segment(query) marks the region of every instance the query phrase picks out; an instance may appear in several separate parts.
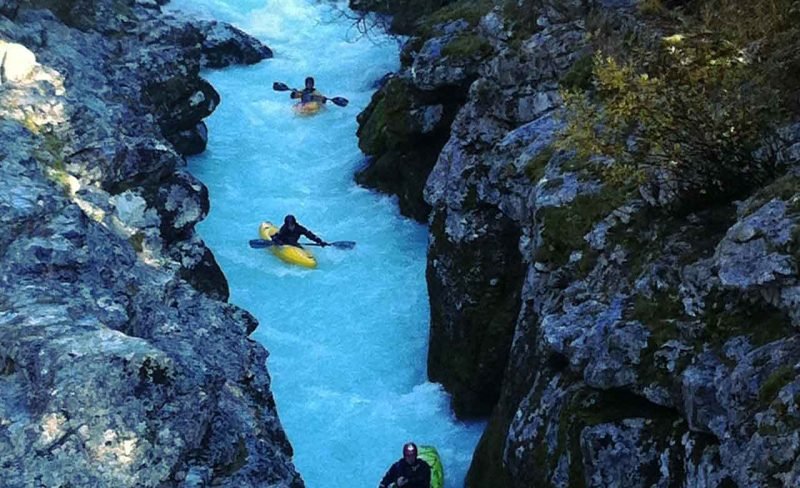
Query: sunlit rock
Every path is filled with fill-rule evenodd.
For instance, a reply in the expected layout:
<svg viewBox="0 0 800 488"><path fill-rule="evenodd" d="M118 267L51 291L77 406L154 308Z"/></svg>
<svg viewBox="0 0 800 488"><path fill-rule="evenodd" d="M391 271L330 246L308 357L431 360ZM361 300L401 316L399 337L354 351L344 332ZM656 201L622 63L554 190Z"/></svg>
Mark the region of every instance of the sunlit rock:
<svg viewBox="0 0 800 488"><path fill-rule="evenodd" d="M34 53L21 44L11 43L0 41L0 83L12 83L21 81L31 76L36 65L36 57Z"/></svg>

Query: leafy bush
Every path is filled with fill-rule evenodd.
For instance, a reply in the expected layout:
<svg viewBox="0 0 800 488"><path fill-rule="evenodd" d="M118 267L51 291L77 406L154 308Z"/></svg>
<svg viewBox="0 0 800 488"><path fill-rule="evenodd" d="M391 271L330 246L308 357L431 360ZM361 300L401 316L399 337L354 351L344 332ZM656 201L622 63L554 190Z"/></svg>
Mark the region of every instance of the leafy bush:
<svg viewBox="0 0 800 488"><path fill-rule="evenodd" d="M582 159L601 154L610 157L616 162L604 170L608 180L617 182L656 177L674 182L673 190L681 193L683 203L700 205L741 197L775 176L778 169L769 151L755 151L770 145L775 126L785 123L787 113L800 111L800 93L795 86L800 73L800 0L705 0L690 2L647 0L639 5L642 14L668 14L652 20L660 31L674 29L683 33L665 37L655 49L652 42L620 32L618 42L605 42L617 51L595 54L588 88L561 83L567 109L567 127L557 148L576 149ZM680 5L677 10L667 11L667 7Z"/></svg>
<svg viewBox="0 0 800 488"><path fill-rule="evenodd" d="M738 30L711 30L709 26L735 24L731 17L744 14L757 15L752 9L736 10L733 0L711 0L703 7L688 34L667 36L656 49L634 47L624 55L594 55L590 90L574 89L563 93L567 108L567 127L557 147L577 150L579 158L606 155L617 161L607 171L612 179L642 178L655 174L669 174L684 199L700 205L740 197L774 177L777 171L774 159L768 155L756 158L753 153L762 146L784 115L784 103L791 91L780 88L770 67L777 61L762 50L755 56L755 48L774 42L775 32L745 25ZM779 16L778 12L773 9L763 12L760 17ZM711 6L719 8L717 17L708 17ZM793 28L787 23L782 23L786 29Z"/></svg>

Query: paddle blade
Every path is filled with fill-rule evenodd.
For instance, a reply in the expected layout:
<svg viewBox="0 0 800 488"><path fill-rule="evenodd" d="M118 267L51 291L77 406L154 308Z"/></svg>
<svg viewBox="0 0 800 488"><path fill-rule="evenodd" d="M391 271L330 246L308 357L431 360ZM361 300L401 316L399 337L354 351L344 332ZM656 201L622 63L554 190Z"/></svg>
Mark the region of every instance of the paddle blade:
<svg viewBox="0 0 800 488"><path fill-rule="evenodd" d="M279 82L274 82L273 85L273 90L278 91L289 91L290 89L286 84Z"/></svg>
<svg viewBox="0 0 800 488"><path fill-rule="evenodd" d="M273 242L268 240L260 239L254 239L249 241L249 246L252 248L264 248L269 247L273 245Z"/></svg>
<svg viewBox="0 0 800 488"><path fill-rule="evenodd" d="M330 100L335 104L339 106L344 107L348 105L349 101L349 100L346 99L341 97L335 97L330 99L328 100Z"/></svg>
<svg viewBox="0 0 800 488"><path fill-rule="evenodd" d="M339 249L349 249L347 250L354 248L356 244L356 242L352 241L336 241L329 243L329 244Z"/></svg>

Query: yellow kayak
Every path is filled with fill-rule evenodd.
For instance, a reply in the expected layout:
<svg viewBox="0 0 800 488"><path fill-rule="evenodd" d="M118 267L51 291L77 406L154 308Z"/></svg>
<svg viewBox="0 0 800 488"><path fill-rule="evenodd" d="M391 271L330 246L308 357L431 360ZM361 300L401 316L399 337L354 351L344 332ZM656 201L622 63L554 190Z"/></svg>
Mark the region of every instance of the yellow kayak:
<svg viewBox="0 0 800 488"><path fill-rule="evenodd" d="M272 253L284 262L297 265L308 268L315 268L317 264L316 260L312 254L304 248L288 245L275 245L269 247ZM259 229L259 235L262 239L270 241L273 236L280 230L270 222L261 222Z"/></svg>
<svg viewBox="0 0 800 488"><path fill-rule="evenodd" d="M296 103L293 107L294 112L299 115L313 115L319 112L323 107L323 103L316 101L304 102Z"/></svg>

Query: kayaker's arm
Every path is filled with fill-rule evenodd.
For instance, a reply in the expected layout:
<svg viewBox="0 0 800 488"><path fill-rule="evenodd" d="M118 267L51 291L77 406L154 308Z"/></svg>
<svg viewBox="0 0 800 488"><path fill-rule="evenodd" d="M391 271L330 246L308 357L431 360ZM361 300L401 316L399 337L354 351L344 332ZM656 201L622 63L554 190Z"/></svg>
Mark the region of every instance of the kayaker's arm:
<svg viewBox="0 0 800 488"><path fill-rule="evenodd" d="M379 488L395 488L396 484L395 482L398 476L398 472L397 463L391 465L388 471L386 472L379 485Z"/></svg>
<svg viewBox="0 0 800 488"><path fill-rule="evenodd" d="M304 227L302 227L301 231L303 235L314 242L318 243L319 244L324 247L328 245L327 242L326 242Z"/></svg>
<svg viewBox="0 0 800 488"><path fill-rule="evenodd" d="M302 91L292 89L290 96L291 99L297 99L302 97Z"/></svg>
<svg viewBox="0 0 800 488"><path fill-rule="evenodd" d="M324 247L329 244L318 237L312 232L301 225L298 225L297 228L301 235L303 235L307 237L321 246Z"/></svg>

